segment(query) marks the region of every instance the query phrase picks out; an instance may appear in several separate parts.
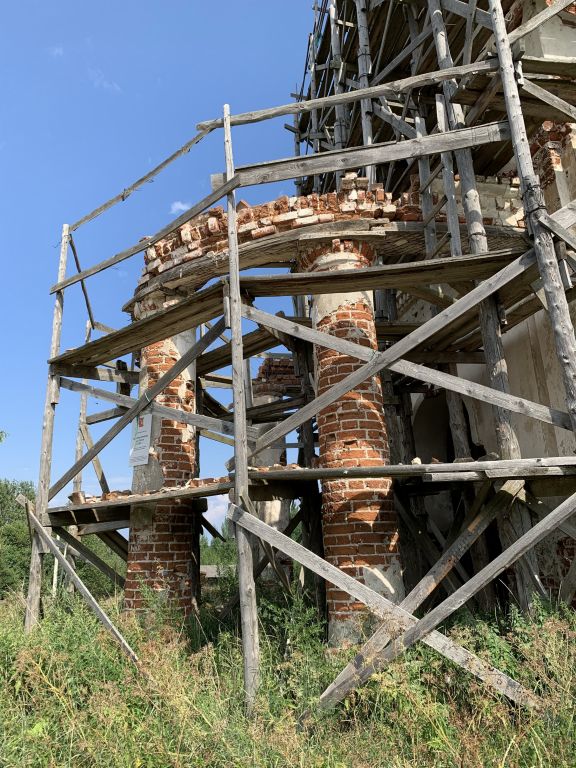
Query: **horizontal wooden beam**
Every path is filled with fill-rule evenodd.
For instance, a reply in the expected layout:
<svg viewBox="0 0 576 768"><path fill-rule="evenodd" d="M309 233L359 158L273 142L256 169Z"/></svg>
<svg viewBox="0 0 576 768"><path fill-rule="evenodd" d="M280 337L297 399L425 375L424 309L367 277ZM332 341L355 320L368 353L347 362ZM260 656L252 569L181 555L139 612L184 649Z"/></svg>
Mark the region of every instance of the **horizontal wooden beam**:
<svg viewBox="0 0 576 768"><path fill-rule="evenodd" d="M153 235L139 240L136 244L99 263L80 272L52 286L49 293L54 293L113 266L150 247L211 206L238 187L240 180L235 176L200 201Z"/></svg>
<svg viewBox="0 0 576 768"><path fill-rule="evenodd" d="M194 413L187 413L179 409L161 405L152 401L146 406L150 412L167 419L197 427L215 431L229 435L233 435L233 425L227 421ZM137 400L129 396L97 388L83 383L61 378L61 387L71 391L86 392L96 398L116 403L123 407L119 415L125 414L126 410L134 406ZM251 440L255 440L259 433L258 430L248 427L248 435Z"/></svg>
<svg viewBox="0 0 576 768"><path fill-rule="evenodd" d="M364 99L377 98L381 96L392 97L413 89L436 85L444 81L481 72L495 71L498 67L497 62L489 60L418 75L366 88L360 88L353 91L315 99L295 102L275 107L233 115L230 120L232 126L243 125L262 121L286 115L303 113L326 108L341 104L347 104ZM212 130L223 126L223 118L202 122L197 125L197 130Z"/></svg>
<svg viewBox="0 0 576 768"><path fill-rule="evenodd" d="M418 260L367 267L360 270L340 270L305 273L291 273L272 275L241 276L241 288L252 297L339 293L346 291L374 290L387 288L406 289L419 286L427 289L430 284L454 283L474 279L486 279L526 251L526 243L520 241L512 246L481 254ZM359 232L355 239L362 241L370 239ZM385 228L381 236L386 240ZM375 235L377 230L373 229L370 235ZM333 233L325 239L333 239Z"/></svg>
<svg viewBox="0 0 576 768"><path fill-rule="evenodd" d="M237 175L240 187L276 182L306 176L316 175L332 171L345 171L367 166L433 155L511 139L507 121L501 121L410 139L358 147L354 147L268 162L237 168Z"/></svg>
<svg viewBox="0 0 576 768"><path fill-rule="evenodd" d="M69 365L61 363L51 364L50 371L51 374L98 381L103 382L110 382L127 383L133 385L139 384L139 372L135 371L121 370L102 367L80 366Z"/></svg>
<svg viewBox="0 0 576 768"><path fill-rule="evenodd" d="M489 296L496 292L512 281L516 280L535 264L535 257L533 251L529 251L505 267L495 275L485 280L449 307L440 312L414 331L394 344L386 351L377 353L366 363L284 421L258 438L252 455L273 443L296 428L361 383L375 375L419 346L450 324L463 316Z"/></svg>

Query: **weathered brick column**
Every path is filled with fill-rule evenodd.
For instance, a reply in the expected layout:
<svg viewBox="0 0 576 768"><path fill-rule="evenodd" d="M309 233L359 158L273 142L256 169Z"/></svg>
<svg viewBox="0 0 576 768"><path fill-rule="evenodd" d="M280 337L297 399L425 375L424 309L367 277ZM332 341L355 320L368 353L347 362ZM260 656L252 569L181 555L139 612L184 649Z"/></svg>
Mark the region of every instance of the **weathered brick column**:
<svg viewBox="0 0 576 768"><path fill-rule="evenodd" d="M158 597L188 614L195 605L198 586L197 579L197 543L198 531L194 530L195 521L189 504L166 501L153 506L132 507L124 607L137 610L143 606L142 585L153 591ZM164 487L183 485L196 474L196 442L193 427L170 420L153 416L150 458L147 465L134 468L133 491L138 492L154 491ZM150 388L180 357L194 342L192 334L182 333L175 337L154 344L142 350L141 363L140 392ZM156 398L156 403L190 412L195 410L194 371L186 370Z"/></svg>
<svg viewBox="0 0 576 768"><path fill-rule="evenodd" d="M397 603L402 598L404 591L398 545L398 526L389 479L341 479L322 482L322 509L325 559ZM320 465L327 467L377 466L388 461L389 456L380 379L372 377L318 414ZM349 292L344 294L327 294L313 297L312 322L317 329L374 349L377 345L372 296L369 292ZM362 268L373 264L373 252L369 246L357 242L334 240L330 244L311 249L301 257L300 270L325 271ZM364 607L347 594L328 584L329 641L335 645L360 641L367 617ZM316 347L316 375L318 396L362 365L358 360L328 349Z"/></svg>

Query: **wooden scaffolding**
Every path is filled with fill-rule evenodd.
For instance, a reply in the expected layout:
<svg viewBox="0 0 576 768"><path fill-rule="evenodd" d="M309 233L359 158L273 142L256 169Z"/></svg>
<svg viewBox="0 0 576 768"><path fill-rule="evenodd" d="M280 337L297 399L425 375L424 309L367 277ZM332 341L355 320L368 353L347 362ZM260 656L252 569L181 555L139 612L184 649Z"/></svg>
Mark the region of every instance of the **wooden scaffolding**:
<svg viewBox="0 0 576 768"><path fill-rule="evenodd" d="M41 557L51 551L132 659L134 654L76 576L52 535L58 533L77 555L105 568L81 541L81 534L95 533L125 559L127 543L117 530L129 525L130 507L172 498L196 500L201 516L205 497L235 491L228 515L236 530L247 708L251 709L258 686L259 641L254 579L278 550L365 604L383 623L319 700L322 707L331 705L419 640L519 704L541 706L535 695L435 629L515 562L520 600L540 585L532 548L556 528L576 539L576 526L569 520L576 510L576 457L522 458L510 414L515 413L573 432L576 426L576 344L568 303L575 296L570 277L576 256L576 201L549 215L530 155L527 133L549 116L575 120L574 79L576 64L524 56L522 39L571 4L560 0L509 33L501 0L421 0L322 0L315 4L315 23L307 51L307 75L295 103L232 116L226 105L221 118L198 124L198 135L147 175L74 224L63 226L55 300L36 510L26 502L33 533L27 628L39 620ZM253 500L264 485L298 496L305 483L343 476L358 478L387 477L395 479L399 510L431 565L427 574L398 606L291 539L294 522L283 535L256 518ZM412 174L418 174L423 221L379 227L361 221L346 227L346 234L382 246L385 257L379 265L364 270L266 276L240 275L248 267L288 262L297 249L300 232L278 235L259 244L239 245L235 193L243 187L294 179L300 194L333 192L347 171L361 171L371 185L380 180L392 194L406 190ZM228 259L211 275L223 277L151 316L114 331L95 320L86 288L87 279L150 247L225 197L228 206ZM145 409L191 425L212 439L233 441L234 460L227 479L151 493L51 506L49 502L92 462L104 493L109 490L98 457L101 451ZM227 175L214 191L156 234L91 267L82 270L73 233L136 190L213 131L223 129ZM394 464L338 470L312 466L313 422L318 412L370 377L382 373L397 397L389 427ZM403 446L410 434L409 393L414 384L446 389L454 444L460 456L470 456L461 396L493 405L500 457L496 460L413 465ZM317 398L313 392L247 413L245 359L278 346L278 339L305 364L307 345L326 347L357 358L363 365ZM501 334L544 307L550 322L567 396L564 412L510 393ZM380 345L378 352L312 328L303 313L289 319L256 308L257 297L288 296L301 310L303 296L344 290L375 291ZM155 403L153 399L195 360L198 377L214 383L217 369L232 366L233 413L230 418L175 410ZM489 174L514 157L525 211L526 231L508 238L484 226L475 173ZM231 128L291 114L295 157L234 168ZM134 399L129 393L139 374L114 361L154 342L200 325L210 329L153 387ZM412 514L413 500L440 487L466 489L466 515L459 532L441 549L416 526ZM50 479L55 410L63 388L80 393L81 402L76 461L56 482ZM86 344L64 352L60 349L64 292L79 282L89 318ZM454 575L457 562L499 515L504 551L465 581ZM297 429L305 465L297 469L250 469L252 457ZM409 327L396 317L395 291L407 290L435 305L429 320ZM98 418L116 421L96 443L91 438L85 402L90 395L112 403ZM460 378L454 363L486 360L490 387ZM420 619L413 614L440 583L449 578L448 596ZM342 233L337 223L315 225L312 236L321 242ZM459 176L466 221L460 224L456 206L455 173ZM267 557L253 564L250 536L261 539ZM576 586L575 563L562 587L570 600ZM436 284L450 285L453 298L447 302L429 289ZM281 422L262 433L249 426L255 418ZM441 176L445 194L434 204L430 184ZM568 496L551 511L539 497ZM259 330L243 334L242 320L255 322ZM116 392L87 383L116 382ZM76 273L67 276L68 253L72 253ZM223 345L212 346L226 328L231 333Z"/></svg>

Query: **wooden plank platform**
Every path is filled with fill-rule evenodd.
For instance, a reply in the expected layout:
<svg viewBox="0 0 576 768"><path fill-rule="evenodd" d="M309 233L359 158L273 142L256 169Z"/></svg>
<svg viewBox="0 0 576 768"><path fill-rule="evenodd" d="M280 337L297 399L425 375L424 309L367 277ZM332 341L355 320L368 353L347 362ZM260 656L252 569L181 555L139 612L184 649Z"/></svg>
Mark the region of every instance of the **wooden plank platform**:
<svg viewBox="0 0 576 768"><path fill-rule="evenodd" d="M550 478L573 478L576 482L576 457L554 457L554 458L459 462L450 463L383 465L375 467L305 468L262 468L249 470L251 493L255 499L282 495L294 499L308 481L343 478L389 478L401 480L420 479L426 484L439 483L474 482L488 479L529 478L534 481ZM173 500L189 501L228 493L233 487L233 480L214 482L200 480L197 487L176 487L148 494L123 495L105 500L95 499L82 504L71 504L51 507L48 511L52 525L84 524L127 519L130 506L152 504L162 501Z"/></svg>

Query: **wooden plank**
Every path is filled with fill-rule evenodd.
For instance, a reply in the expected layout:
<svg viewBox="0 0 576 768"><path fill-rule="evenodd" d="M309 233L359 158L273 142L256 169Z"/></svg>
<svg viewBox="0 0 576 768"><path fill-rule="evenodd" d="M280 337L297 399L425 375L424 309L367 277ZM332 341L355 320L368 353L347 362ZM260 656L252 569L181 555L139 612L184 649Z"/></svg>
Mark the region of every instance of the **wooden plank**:
<svg viewBox="0 0 576 768"><path fill-rule="evenodd" d="M389 142L358 148L354 147L301 157L283 159L238 168L237 173L240 188L249 186L291 179L334 171L339 172L365 166L437 154L444 151L453 151L508 140L510 136L508 124L504 121L465 128L456 129L443 134L434 134L396 142Z"/></svg>
<svg viewBox="0 0 576 768"><path fill-rule="evenodd" d="M222 290L220 285L215 285L197 293L192 296L149 317L136 321L113 333L51 358L49 363L62 363L95 365L117 358L192 327L196 327L206 321L222 315Z"/></svg>
<svg viewBox="0 0 576 768"><path fill-rule="evenodd" d="M109 409L92 414L86 416L85 423L89 425L95 424L117 418L126 412L127 408L123 407L117 407L115 408Z"/></svg>
<svg viewBox="0 0 576 768"><path fill-rule="evenodd" d="M560 590L559 597L562 600L568 605L572 605L572 603L576 594L576 556L572 562L566 575L563 577Z"/></svg>
<svg viewBox="0 0 576 768"><path fill-rule="evenodd" d="M572 429L570 419L567 413L471 381L404 360L400 360L388 366L390 370L473 398L568 430ZM243 305L242 313L244 317L258 323L278 330L314 344L335 350L367 362L374 358L374 350L317 330L305 327L281 317L271 315L255 308Z"/></svg>
<svg viewBox="0 0 576 768"><path fill-rule="evenodd" d="M510 47L512 36L508 37L502 8L499 0L489 0L489 8L493 19L495 36L507 113L509 118L515 157L522 187L524 207L527 212L528 225L534 240L534 247L548 307L548 313L553 334L556 353L561 368L567 404L573 427L576 431L576 340L552 238L549 232L538 220L538 211L546 213L546 206L540 185L536 176L523 117ZM564 0L558 0L555 4L526 24L539 19L538 25L568 5Z"/></svg>
<svg viewBox="0 0 576 768"><path fill-rule="evenodd" d="M528 252L482 283L452 305L429 320L418 329L397 342L386 351L374 354L373 358L369 361L277 426L263 434L256 442L256 446L251 456L288 433L349 391L384 368L400 359L450 323L457 319L508 283L523 274L534 262L534 254Z"/></svg>
<svg viewBox="0 0 576 768"><path fill-rule="evenodd" d="M39 520L38 520L30 508L28 512L32 525L43 543L54 556L77 590L82 596L92 611L108 632L113 636L120 646L121 650L126 654L128 658L138 666L139 662L138 657L118 630L114 625L87 588L68 561L60 551L50 536L45 531Z"/></svg>
<svg viewBox="0 0 576 768"><path fill-rule="evenodd" d="M28 586L26 604L24 627L25 633L30 633L38 623L40 617L43 559L45 550L37 533L33 531L32 536Z"/></svg>
<svg viewBox="0 0 576 768"><path fill-rule="evenodd" d="M82 536L120 530L124 529L128 529L131 527L131 523L129 519L122 520L118 520L106 522L92 523L78 526L78 532L80 536Z"/></svg>
<svg viewBox="0 0 576 768"><path fill-rule="evenodd" d="M471 63L473 39L473 30L477 7L477 0L469 0L466 18L465 40L463 48L462 63L467 64Z"/></svg>
<svg viewBox="0 0 576 768"><path fill-rule="evenodd" d="M228 249L229 261L228 306L231 335L234 420L234 461L236 469L234 479L234 498L241 504L249 503L248 455L242 324L236 201L232 189L227 197ZM251 544L248 534L242 529L235 527L238 558L238 576L240 599L244 676L245 707L248 715L252 714L259 684L259 669L260 657L259 634L255 587L253 575L253 558ZM234 172L229 105L224 105L224 143L227 178L234 178Z"/></svg>
<svg viewBox="0 0 576 768"><path fill-rule="evenodd" d="M65 528L60 527L54 530L62 540L72 547L74 556L78 555L87 562L94 566L110 579L114 585L120 588L124 588L125 583L125 579L97 555L79 540L71 535Z"/></svg>
<svg viewBox="0 0 576 768"><path fill-rule="evenodd" d="M418 624L418 620L407 611L387 599L282 534L233 504L229 504L228 518L250 531L260 538L265 539L274 547L363 603L380 618L388 620L390 631L397 632L403 627L412 627ZM527 706L539 706L540 702L534 695L503 673L487 664L471 653L438 632L433 632L425 637L424 642L455 663L518 703Z"/></svg>
<svg viewBox="0 0 576 768"><path fill-rule="evenodd" d="M381 82L401 64L429 38L431 34L431 27L427 25L422 32L412 39L410 43L402 47L401 51L373 78L372 82L373 86L377 86Z"/></svg>
<svg viewBox="0 0 576 768"><path fill-rule="evenodd" d="M324 109L340 104L347 104L367 98L393 97L417 87L433 86L445 80L497 69L497 64L492 61L483 61L464 66L454 67L448 70L425 73L375 86L316 99L294 102L280 106L240 114L231 116L230 120L231 126L249 124L282 116L307 112L318 109ZM216 129L223 126L223 118L202 122L197 125L198 130Z"/></svg>
<svg viewBox="0 0 576 768"><path fill-rule="evenodd" d="M238 187L238 180L236 177L231 179L201 200L152 236L139 240L136 244L97 264L84 270L69 278L60 280L50 289L50 293L55 293L121 262L147 249L216 203L230 191Z"/></svg>
<svg viewBox="0 0 576 768"><path fill-rule="evenodd" d="M526 251L526 243L519 243L515 247L475 255L470 255L388 264L364 268L360 270L339 270L322 273L296 273L256 276L243 276L240 281L242 289L253 297L265 296L300 295L319 293L339 293L345 290L371 290L388 288L407 289L413 286L422 286L426 288L431 284L457 282L470 279L485 279Z"/></svg>
<svg viewBox="0 0 576 768"><path fill-rule="evenodd" d="M561 98L544 88L543 88L525 77L522 79L522 90L563 114L566 117L573 122L576 121L576 108Z"/></svg>
<svg viewBox="0 0 576 768"><path fill-rule="evenodd" d="M60 379L49 372L46 391L41 442L39 478L36 502L38 513L42 522L46 523L46 511L49 500L49 491L55 414L55 410L60 394ZM50 358L55 356L60 352L64 298L63 292L59 291L56 296L53 314L51 343L50 348ZM69 226L64 223L62 230L58 271L58 280L63 279L66 269L69 240Z"/></svg>
<svg viewBox="0 0 576 768"><path fill-rule="evenodd" d="M138 385L139 379L139 375L138 371L118 370L102 367L81 366L69 365L61 363L52 364L50 370L55 375L66 376L76 378L93 380L103 382L110 382L127 383L133 386Z"/></svg>
<svg viewBox="0 0 576 768"><path fill-rule="evenodd" d="M110 549L113 552L124 561L127 562L128 556L128 542L123 536L116 531L110 531L108 532L104 532L96 533L96 536L106 544Z"/></svg>
<svg viewBox="0 0 576 768"><path fill-rule="evenodd" d="M189 152L191 148L202 140L211 131L207 130L198 133L181 147L139 179L127 187L123 189L121 193L113 197L90 212L71 225L71 231L74 231L86 223L96 218L119 202L124 201L135 191L150 181L175 160Z"/></svg>
<svg viewBox="0 0 576 768"><path fill-rule="evenodd" d="M522 489L523 485L522 481L508 481L485 508L481 509L485 494L479 496L480 502L473 505L462 533L442 554L436 563L400 604L402 608L411 613L415 612L423 602L436 588L442 579L499 514L505 514L517 495ZM353 659L326 689L320 697L320 707L324 709L333 706L344 698L348 693L366 682L372 674L374 664L391 639L388 626L382 623ZM487 488L491 488L491 483L487 483Z"/></svg>
<svg viewBox="0 0 576 768"><path fill-rule="evenodd" d="M161 501L181 498L186 499L200 498L228 493L233 485L231 481L219 482L212 482L206 481L204 484L192 487L183 487L172 489L167 489L153 493L124 495L102 501L87 502L82 504L72 504L50 507L49 511L55 525L69 524L55 520L59 513L73 513L81 511L95 511L117 507L124 507L136 505L152 504Z"/></svg>
<svg viewBox="0 0 576 768"><path fill-rule="evenodd" d="M524 534L482 570L476 574L462 587L433 609L424 617L392 642L371 664L371 674L381 669L397 657L413 644L424 639L469 599L557 528L561 523L568 520L576 510L576 494L573 494L545 518Z"/></svg>
<svg viewBox="0 0 576 768"><path fill-rule="evenodd" d="M50 489L48 497L50 499L66 486L68 482L96 456L117 435L142 411L146 408L155 397L160 393L208 347L225 327L225 321L221 320L186 352L152 387L148 389L108 431L55 483Z"/></svg>
<svg viewBox="0 0 576 768"><path fill-rule="evenodd" d="M548 229L572 248L576 250L576 236L559 224L552 214L552 216L541 212L538 216L538 220Z"/></svg>
<svg viewBox="0 0 576 768"><path fill-rule="evenodd" d="M468 19L470 15L469 3L463 2L460 0L441 0L442 8L446 11L462 17ZM474 2L471 16L476 22L478 24L491 31L492 31L492 24L490 14L480 9L476 8Z"/></svg>
<svg viewBox="0 0 576 768"><path fill-rule="evenodd" d="M518 40L529 34L563 10L572 4L574 0L556 0L553 4L534 16L518 27L508 35L508 42L510 46Z"/></svg>
<svg viewBox="0 0 576 768"><path fill-rule="evenodd" d="M574 200L569 203L550 215L550 216L554 221L565 229L568 229L576 224L576 200Z"/></svg>
<svg viewBox="0 0 576 768"><path fill-rule="evenodd" d="M490 404L571 431L572 427L569 415L565 412L498 390L458 377L417 364L402 360L389 367L393 371L449 390Z"/></svg>
<svg viewBox="0 0 576 768"><path fill-rule="evenodd" d="M109 493L110 489L108 484L99 458L96 455L92 460L93 468L103 494ZM87 449L92 449L94 444L88 428L86 424L81 422L79 427L83 440L86 445Z"/></svg>
<svg viewBox="0 0 576 768"><path fill-rule="evenodd" d="M152 413L174 421L231 435L234 427L228 422L215 418L193 413L187 413L178 409L152 402L148 407ZM72 391L87 392L96 398L111 401L124 407L117 415L124 413L138 401L134 398L87 385L80 382L71 381L67 379L61 379L61 387ZM248 435L251 440L255 440L259 433L256 429L248 428ZM89 416L86 423L90 423Z"/></svg>

